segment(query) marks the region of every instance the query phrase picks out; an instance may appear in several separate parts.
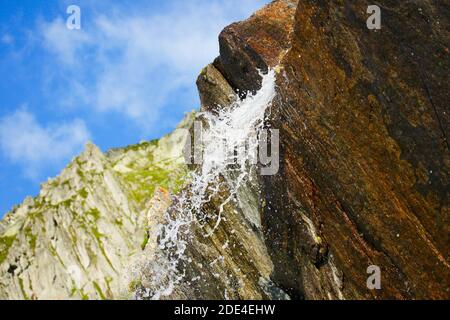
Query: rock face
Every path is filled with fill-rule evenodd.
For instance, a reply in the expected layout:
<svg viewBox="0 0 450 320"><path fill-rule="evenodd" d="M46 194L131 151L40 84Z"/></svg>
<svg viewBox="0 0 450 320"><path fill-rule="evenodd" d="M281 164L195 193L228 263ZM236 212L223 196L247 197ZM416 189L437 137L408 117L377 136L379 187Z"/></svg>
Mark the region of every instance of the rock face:
<svg viewBox="0 0 450 320"><path fill-rule="evenodd" d="M114 149L104 155L95 145L88 144L85 151L73 160L60 176L43 184L39 196L34 199L29 198L21 205L5 216L0 227L0 299L117 299L130 297L128 269L154 235L152 228L164 211L163 203L171 202L169 192L175 193L183 186L186 173L182 152L186 139L186 131L178 130L156 141L147 142L121 149ZM189 115L178 128L188 128L192 123L193 115Z"/></svg>
<svg viewBox="0 0 450 320"><path fill-rule="evenodd" d="M329 287L338 288L335 297L358 298L428 298L441 299L450 297L449 236L449 145L447 139L450 119L448 104L449 99L448 78L450 63L448 47L449 8L438 1L405 2L400 6L387 3L382 6L382 29L376 33L365 28L366 5L337 2L300 1L295 16L295 29L291 48L281 63L282 72L279 78L279 99L273 125L281 129L282 169L279 176L270 177L264 182L268 205L264 211L264 219L273 259L283 261L275 275L281 285L306 298L326 298L330 293ZM381 268L382 290L368 290L366 286L368 265L376 265Z"/></svg>
<svg viewBox="0 0 450 320"><path fill-rule="evenodd" d="M231 105L236 99L235 93L230 85L220 72L216 68L214 65L210 64L202 70L197 80L197 85L201 101L202 111L217 111L217 110Z"/></svg>
<svg viewBox="0 0 450 320"><path fill-rule="evenodd" d="M0 223L0 298L127 298L132 293L135 298L178 299L450 299L449 234L449 92L449 7L442 1L378 1L382 17L382 29L377 31L366 28L367 4L347 1L275 0L246 20L225 28L219 37L220 56L202 71L197 81L203 111L200 120L214 130L214 123L233 111L246 106L246 114L237 112L237 118L246 118L259 104L254 95L263 91L265 74L276 73L276 93L264 119L267 126L280 130L280 169L275 175L259 176L259 166L249 166L245 176L231 170L220 172L202 185L205 166L189 166L193 179L186 179L186 169L181 154L188 137L186 131L176 132L159 140L109 152L105 155L91 145L65 169L61 176L44 184L40 195L34 199L29 198ZM368 289L369 266L380 267L381 289ZM199 184L209 201L196 203ZM191 129L193 116L180 126ZM216 145L218 137L208 142Z"/></svg>
<svg viewBox="0 0 450 320"><path fill-rule="evenodd" d="M276 66L290 47L290 37L294 26L293 22L297 1L287 1L274 1L265 7L258 11L246 21L235 23L225 28L219 36L220 56L214 61L214 65L223 75L236 92L242 97L249 91L253 93L259 89L261 85L261 79L260 72L266 72L268 68ZM201 93L203 88L199 88Z"/></svg>
<svg viewBox="0 0 450 320"><path fill-rule="evenodd" d="M372 31L366 27L366 5L337 1L304 1L275 1L247 20L227 27L219 37L221 54L214 64L235 91L241 94L259 89L260 82L258 71L272 67L278 71L278 95L270 116L272 127L280 129L281 167L277 175L264 177L261 181L263 204L261 215L265 241L275 268L270 278L293 298L319 299L386 298L428 298L441 299L450 297L449 262L449 145L447 140L449 127L448 88L449 60L448 7L439 1L407 2L400 5L386 3L382 5L382 30ZM381 268L381 290L368 290L366 283L370 264Z"/></svg>

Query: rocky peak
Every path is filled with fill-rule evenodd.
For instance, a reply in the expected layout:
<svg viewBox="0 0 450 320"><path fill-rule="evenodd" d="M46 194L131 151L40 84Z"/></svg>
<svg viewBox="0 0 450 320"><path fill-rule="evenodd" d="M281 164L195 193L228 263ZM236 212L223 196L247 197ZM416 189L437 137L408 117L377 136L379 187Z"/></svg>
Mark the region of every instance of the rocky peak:
<svg viewBox="0 0 450 320"><path fill-rule="evenodd" d="M170 201L169 192L173 192L184 183L185 169L180 161L187 131L180 131L151 142L145 142L126 148L112 150L105 155L95 144L88 143L82 153L71 161L58 177L49 180L41 186L41 191L35 199L29 197L3 219L0 231L0 298L15 299L106 299L130 297L128 272L134 257L138 257L148 242L148 231L158 211L152 203ZM179 127L189 127L193 118L190 113ZM154 215L149 218L149 209ZM168 155L163 160L161 155Z"/></svg>

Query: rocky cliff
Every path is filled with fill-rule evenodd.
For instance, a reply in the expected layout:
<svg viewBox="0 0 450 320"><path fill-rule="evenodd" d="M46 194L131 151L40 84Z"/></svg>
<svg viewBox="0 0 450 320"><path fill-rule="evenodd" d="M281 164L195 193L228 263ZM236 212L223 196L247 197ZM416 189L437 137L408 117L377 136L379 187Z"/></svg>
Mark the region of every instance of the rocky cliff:
<svg viewBox="0 0 450 320"><path fill-rule="evenodd" d="M205 128L203 135L203 161L186 166L181 158L182 149L194 151L190 145L195 128L190 117L179 128L191 128L190 133L183 129L159 140L109 152L105 155L91 145L65 169L61 176L44 184L39 197L27 200L6 217L0 226L0 298L118 298L171 299L450 299L449 255L449 107L449 6L440 1L377 1L382 17L381 30L369 30L366 25L368 3L360 1L275 0L245 21L231 24L219 34L220 56L201 71L197 81L202 107L196 118ZM262 166L249 161L258 150L257 140L265 128L279 129L279 169L275 175L261 175ZM368 266L380 267L381 289L367 288ZM249 151L240 163L233 154L223 153L221 140L238 150L245 145ZM234 160L232 165L222 163Z"/></svg>
<svg viewBox="0 0 450 320"><path fill-rule="evenodd" d="M272 259L277 261L273 279L289 292L307 298L343 297L348 298L448 299L450 295L449 258L449 174L450 164L448 136L450 127L449 102L449 6L440 1L378 1L382 14L382 30L375 31L365 28L367 3L361 1L300 1L296 11L291 47L280 64L282 71L278 81L278 96L272 125L280 128L282 163L279 175L265 178L264 193L268 204L262 214ZM381 268L381 290L368 290L366 286L367 268L370 264ZM330 295L329 287L339 286L337 296Z"/></svg>
<svg viewBox="0 0 450 320"><path fill-rule="evenodd" d="M34 199L28 198L4 217L0 227L0 299L112 299L132 297L132 293L128 287L132 280L129 275L134 260L138 260L149 239L148 231L171 201L170 194L174 194L185 185L186 169L182 153L187 136L182 129L190 127L193 117L190 113L174 133L157 140L110 151L104 155L94 144L87 144L84 152L73 160L59 176L43 184L39 195Z"/></svg>
<svg viewBox="0 0 450 320"><path fill-rule="evenodd" d="M263 176L260 182L262 203L260 211L264 237L274 268L270 279L293 298L319 299L428 298L442 299L450 297L449 256L449 120L449 8L445 3L435 1L377 2L382 12L382 30L369 30L366 26L368 4L362 1L275 1L246 21L229 26L219 36L221 55L198 79L202 102L212 105L211 96L222 106L229 90L223 80L239 95L259 90L261 78L257 71L273 68L277 71L277 93L267 123L280 130L280 172L272 176ZM367 289L367 268L373 265L380 267L382 290ZM217 79L216 84L207 86L208 77Z"/></svg>

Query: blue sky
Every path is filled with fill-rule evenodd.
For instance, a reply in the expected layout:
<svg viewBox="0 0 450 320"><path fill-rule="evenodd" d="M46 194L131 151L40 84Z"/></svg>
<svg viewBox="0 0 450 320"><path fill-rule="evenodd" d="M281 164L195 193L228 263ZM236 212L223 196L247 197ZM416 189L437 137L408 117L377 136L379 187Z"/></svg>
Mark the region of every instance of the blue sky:
<svg viewBox="0 0 450 320"><path fill-rule="evenodd" d="M24 0L18 1L0 0L0 217L28 195L37 196L40 183L59 173L73 156L81 152L86 141L92 141L103 150L136 143L143 139L157 138L173 129L186 112L198 108L199 101L194 81L201 69L218 55L217 35L227 24L244 19L268 1L264 0L167 0L151 1L89 0L80 1ZM69 30L66 26L68 5L78 5L81 9L81 30Z"/></svg>

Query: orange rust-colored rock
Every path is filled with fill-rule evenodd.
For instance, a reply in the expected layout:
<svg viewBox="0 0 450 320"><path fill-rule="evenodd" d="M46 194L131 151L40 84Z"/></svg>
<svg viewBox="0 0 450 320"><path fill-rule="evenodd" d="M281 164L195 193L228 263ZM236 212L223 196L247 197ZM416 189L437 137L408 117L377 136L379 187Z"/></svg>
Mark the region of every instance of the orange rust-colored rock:
<svg viewBox="0 0 450 320"><path fill-rule="evenodd" d="M247 91L255 92L261 86L261 78L258 71L267 71L267 67L273 67L278 64L283 55L290 46L289 36L293 30L293 21L295 10L297 4L297 0L280 0L275 1L258 11L247 20L243 22L234 23L224 29L219 36L220 55L214 62L215 67L221 72L231 85L241 96L245 96Z"/></svg>
<svg viewBox="0 0 450 320"><path fill-rule="evenodd" d="M325 1L302 0L298 2L278 0L258 12L246 21L233 24L225 29L219 37L221 53L214 64L235 91L244 96L246 91L258 90L261 80L258 71L276 66L278 94L270 115L272 127L280 129L280 170L277 175L263 177L261 214L265 239L274 267L271 280L293 298L318 299L450 299L449 235L450 163L448 138L450 134L449 81L450 62L448 49L450 22L449 7L440 1L402 2L378 1L382 14L382 29L377 31L366 28L367 3L335 0ZM381 268L381 290L367 289L367 269L372 264Z"/></svg>
<svg viewBox="0 0 450 320"><path fill-rule="evenodd" d="M445 46L449 41L448 8L440 1L404 2L400 4L380 5L382 12L382 29L374 32L366 28L366 3L303 0L299 2L295 18L295 28L291 48L281 63L283 70L278 80L279 94L273 125L281 130L282 165L278 175L266 178L264 182L267 205L264 210L267 244L271 249L275 266L274 281L292 295L307 298L327 298L327 288L336 280L329 276L330 270L343 279L335 282L343 298L449 299L450 295L449 236L449 174L450 164L448 140L449 132L449 56ZM371 264L381 267L381 290L371 290L366 287L367 269ZM319 244L311 236L311 226L321 240ZM319 245L326 257L315 254ZM306 216L313 226L305 223L301 216Z"/></svg>

